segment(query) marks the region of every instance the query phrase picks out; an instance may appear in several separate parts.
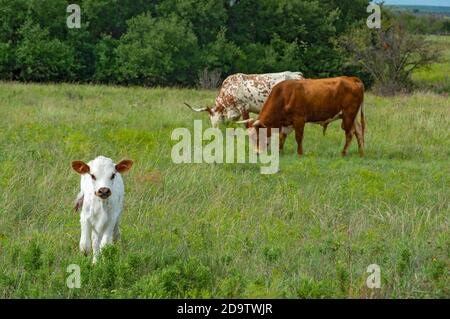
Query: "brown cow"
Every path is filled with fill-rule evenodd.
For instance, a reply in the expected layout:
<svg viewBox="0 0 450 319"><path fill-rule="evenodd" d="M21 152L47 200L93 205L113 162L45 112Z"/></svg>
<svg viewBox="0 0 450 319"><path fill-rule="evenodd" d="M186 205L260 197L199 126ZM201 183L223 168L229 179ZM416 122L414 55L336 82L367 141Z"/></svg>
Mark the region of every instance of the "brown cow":
<svg viewBox="0 0 450 319"><path fill-rule="evenodd" d="M322 79L309 79L300 81L288 80L281 82L274 86L261 111L257 120L247 119L247 126L249 130L249 136L256 138L257 151L259 151L258 139L259 133L259 128L267 128L267 135L270 136L270 128L278 128L280 133L280 150L287 135L293 128L298 146L297 152L300 156L303 154L302 143L304 127L306 123L322 124L325 128L331 121L342 119L342 128L345 132L346 140L342 155L345 156L354 134L357 138L360 156L364 156L364 132L365 124L363 111L364 85L358 77L338 77ZM356 120L356 116L361 107L361 126Z"/></svg>

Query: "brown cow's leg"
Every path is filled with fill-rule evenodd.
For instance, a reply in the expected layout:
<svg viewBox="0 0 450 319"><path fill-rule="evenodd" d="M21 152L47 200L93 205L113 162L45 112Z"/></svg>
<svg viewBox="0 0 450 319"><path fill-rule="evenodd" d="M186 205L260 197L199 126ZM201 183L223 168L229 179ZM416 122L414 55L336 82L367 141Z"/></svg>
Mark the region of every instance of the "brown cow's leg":
<svg viewBox="0 0 450 319"><path fill-rule="evenodd" d="M279 137L279 150L282 151L284 147L284 145L287 135L286 133L280 132Z"/></svg>
<svg viewBox="0 0 450 319"><path fill-rule="evenodd" d="M295 136L297 144L298 144L297 152L299 156L303 155L303 151L302 144L305 121L300 121L300 122L294 123Z"/></svg>
<svg viewBox="0 0 450 319"><path fill-rule="evenodd" d="M351 143L353 134L354 134L355 129L354 122L354 116L344 115L343 118L342 127L345 131L346 141L342 152L342 156L346 156L347 154L348 149Z"/></svg>
<svg viewBox="0 0 450 319"><path fill-rule="evenodd" d="M364 156L364 143L362 133L362 129L360 124L355 120L354 125L355 129L355 133L354 133L358 143L358 147L359 153L361 157Z"/></svg>
<svg viewBox="0 0 450 319"><path fill-rule="evenodd" d="M351 143L353 133L350 131L352 130L348 131L346 130L345 134L346 136L346 140L343 151L342 152L342 156L346 156L347 154L348 149Z"/></svg>

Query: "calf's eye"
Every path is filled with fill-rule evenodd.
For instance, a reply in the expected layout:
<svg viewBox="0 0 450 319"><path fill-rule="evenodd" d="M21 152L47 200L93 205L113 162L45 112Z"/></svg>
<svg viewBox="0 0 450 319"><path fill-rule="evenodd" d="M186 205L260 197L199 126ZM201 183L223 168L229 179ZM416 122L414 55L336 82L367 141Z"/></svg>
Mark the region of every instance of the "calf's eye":
<svg viewBox="0 0 450 319"><path fill-rule="evenodd" d="M96 177L92 174L90 174L91 178L94 180L96 180Z"/></svg>
<svg viewBox="0 0 450 319"><path fill-rule="evenodd" d="M115 178L116 174L114 172L111 177L111 180Z"/></svg>

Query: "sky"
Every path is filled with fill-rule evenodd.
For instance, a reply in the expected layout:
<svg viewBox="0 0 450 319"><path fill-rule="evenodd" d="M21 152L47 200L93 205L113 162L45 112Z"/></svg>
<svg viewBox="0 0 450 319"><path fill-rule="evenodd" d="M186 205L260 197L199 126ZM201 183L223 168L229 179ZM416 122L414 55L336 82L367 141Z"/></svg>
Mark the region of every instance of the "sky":
<svg viewBox="0 0 450 319"><path fill-rule="evenodd" d="M385 4L390 4L409 5L415 5L444 6L450 6L450 0L385 0Z"/></svg>

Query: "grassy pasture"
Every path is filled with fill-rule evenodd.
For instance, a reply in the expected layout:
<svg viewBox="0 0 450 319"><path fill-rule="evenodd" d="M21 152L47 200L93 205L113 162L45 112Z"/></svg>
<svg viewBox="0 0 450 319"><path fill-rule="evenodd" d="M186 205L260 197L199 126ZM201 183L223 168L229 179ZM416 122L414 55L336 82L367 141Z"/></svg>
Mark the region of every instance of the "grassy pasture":
<svg viewBox="0 0 450 319"><path fill-rule="evenodd" d="M438 61L430 65L417 70L412 74L412 78L418 88L425 90L431 90L438 93L450 94L450 36L445 36L441 35L439 36L427 36L438 48L442 49L442 55Z"/></svg>
<svg viewBox="0 0 450 319"><path fill-rule="evenodd" d="M378 298L449 298L450 136L450 98L434 94L422 93L392 98L382 98L367 94L365 105L367 124L365 158L358 158L355 139L347 158L339 156L345 137L338 123L333 123L324 138L319 126L307 125L304 140L305 157L297 159L293 134L288 137L285 151L280 160L280 173L268 176L260 175L258 166L247 164L196 164L176 165L171 162L171 131L177 127L192 127L194 118L201 118L207 126L206 115L193 114L183 105L183 101L204 106L212 102L216 92L194 90L127 88L79 85L29 85L0 82L0 297L86 298L147 297L152 298L189 297ZM99 154L117 159L132 158L136 164L125 179L127 193L122 223L122 239L117 245L106 249L100 262L95 266L78 252L79 228L78 214L72 211L73 201L79 189L79 176L71 170L70 161L76 159L90 160ZM366 288L367 268L371 263L381 266L382 288L373 290ZM81 289L66 288L66 266L77 263L81 268Z"/></svg>

